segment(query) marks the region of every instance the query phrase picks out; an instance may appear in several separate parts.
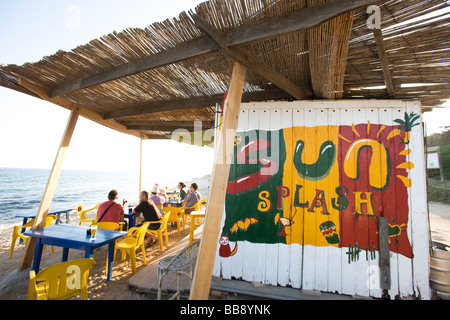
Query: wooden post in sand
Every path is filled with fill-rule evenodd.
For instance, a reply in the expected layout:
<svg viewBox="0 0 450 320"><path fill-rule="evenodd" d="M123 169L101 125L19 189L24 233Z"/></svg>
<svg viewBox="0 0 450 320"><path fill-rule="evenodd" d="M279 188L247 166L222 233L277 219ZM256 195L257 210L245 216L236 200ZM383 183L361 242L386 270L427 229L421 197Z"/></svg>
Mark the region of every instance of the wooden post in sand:
<svg viewBox="0 0 450 320"><path fill-rule="evenodd" d="M233 68L232 76L225 107L222 127L219 133L215 155L215 159L212 177L211 190L208 202L205 221L205 226L200 246L190 294L190 300L204 300L208 299L218 239L224 206L231 160L233 153L233 146L235 133L237 126L243 90L243 86L245 81L246 68L235 61Z"/></svg>
<svg viewBox="0 0 450 320"><path fill-rule="evenodd" d="M44 223L52 201L54 193L60 174L65 156L73 133L81 110L75 105L72 110L58 151L42 198L32 229L37 229L43 227ZM35 238L31 237L27 244L20 264L18 270L20 271L31 266L33 258L35 245Z"/></svg>
<svg viewBox="0 0 450 320"><path fill-rule="evenodd" d="M141 138L140 141L140 162L139 179L139 194L141 193L142 189L142 168L143 150L143 138Z"/></svg>

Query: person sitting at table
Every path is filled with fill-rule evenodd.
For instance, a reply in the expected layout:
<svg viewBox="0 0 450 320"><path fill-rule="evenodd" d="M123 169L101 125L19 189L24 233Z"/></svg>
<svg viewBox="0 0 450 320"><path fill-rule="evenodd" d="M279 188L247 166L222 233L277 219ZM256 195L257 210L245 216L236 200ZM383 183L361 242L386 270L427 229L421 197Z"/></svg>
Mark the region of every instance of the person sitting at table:
<svg viewBox="0 0 450 320"><path fill-rule="evenodd" d="M164 204L163 202L162 207L168 207L169 205L168 201L168 197L164 189L162 188L159 189L160 193L160 197L164 199Z"/></svg>
<svg viewBox="0 0 450 320"><path fill-rule="evenodd" d="M191 207L201 200L201 194L196 190L198 190L198 186L196 182L192 183L190 187L189 192L183 202L184 203L184 207ZM193 211L195 211L192 209L186 209L185 212L185 214L189 214Z"/></svg>
<svg viewBox="0 0 450 320"><path fill-rule="evenodd" d="M139 198L140 204L133 209L133 214L138 214L142 213L144 217L144 221L156 221L161 220L162 216L160 212L156 206L155 202L149 199L149 193L146 191L141 191ZM145 245L148 246L155 242L157 238L157 236L147 231L147 240ZM155 230L160 229L161 223L151 223L148 228L150 230ZM137 227L141 226L143 224L139 224Z"/></svg>
<svg viewBox="0 0 450 320"><path fill-rule="evenodd" d="M152 193L151 197L150 198L155 204L156 205L163 205L165 201L165 198L161 196L158 195L159 191L159 189L158 185L155 185L152 189L151 193Z"/></svg>
<svg viewBox="0 0 450 320"><path fill-rule="evenodd" d="M178 182L180 183L177 186L177 187L180 191L179 190L180 198L183 201L186 196L186 191L183 189L187 186L182 182Z"/></svg>
<svg viewBox="0 0 450 320"><path fill-rule="evenodd" d="M112 189L108 194L108 200L100 205L97 210L97 222L113 222L117 223L124 222L124 210L122 204L115 202L118 198L118 193L116 189Z"/></svg>

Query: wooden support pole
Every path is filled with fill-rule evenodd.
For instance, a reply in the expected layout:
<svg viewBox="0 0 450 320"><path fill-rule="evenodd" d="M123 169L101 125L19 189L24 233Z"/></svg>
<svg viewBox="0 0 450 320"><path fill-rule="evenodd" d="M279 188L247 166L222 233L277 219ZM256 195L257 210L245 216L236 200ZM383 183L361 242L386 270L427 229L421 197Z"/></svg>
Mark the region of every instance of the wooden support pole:
<svg viewBox="0 0 450 320"><path fill-rule="evenodd" d="M43 227L47 214L49 210L60 174L65 156L80 113L79 107L74 106L72 110L59 148L42 198L32 229L37 229ZM31 266L35 245L35 238L31 237L28 242L18 269L20 271Z"/></svg>
<svg viewBox="0 0 450 320"><path fill-rule="evenodd" d="M244 83L245 81L246 68L235 61L233 68L232 76L224 111L222 127L218 135L211 186L211 190L206 211L205 226L200 246L190 294L190 300L206 300L209 296L210 287L221 223L224 206L230 167L233 151L234 138L238 121Z"/></svg>
<svg viewBox="0 0 450 320"><path fill-rule="evenodd" d="M142 168L143 150L143 139L141 139L140 142L140 162L139 179L139 194L141 193L142 189Z"/></svg>
<svg viewBox="0 0 450 320"><path fill-rule="evenodd" d="M379 217L378 220L379 251L380 255L379 261L380 275L380 288L384 290L389 290L391 286L390 271L390 256L388 226L388 222L387 218Z"/></svg>
<svg viewBox="0 0 450 320"><path fill-rule="evenodd" d="M395 91L393 83L393 80L389 65L389 61L387 55L385 46L381 29L373 29L373 33L377 49L378 54L382 68L382 70L389 98L395 98Z"/></svg>

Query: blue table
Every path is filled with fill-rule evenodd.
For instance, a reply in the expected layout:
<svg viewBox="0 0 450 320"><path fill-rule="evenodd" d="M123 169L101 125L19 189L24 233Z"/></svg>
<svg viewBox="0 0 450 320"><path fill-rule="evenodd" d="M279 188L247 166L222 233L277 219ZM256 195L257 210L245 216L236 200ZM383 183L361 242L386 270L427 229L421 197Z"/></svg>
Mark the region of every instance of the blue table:
<svg viewBox="0 0 450 320"><path fill-rule="evenodd" d="M140 216L141 213L139 213L133 214L132 212L135 207L136 206L132 206L131 208L130 206L128 212L124 212L124 218L128 219L128 229L129 229L135 226L136 218Z"/></svg>
<svg viewBox="0 0 450 320"><path fill-rule="evenodd" d="M169 200L168 203L169 204L172 206L179 207L181 207L181 205L183 201L181 199L180 201L176 200Z"/></svg>
<svg viewBox="0 0 450 320"><path fill-rule="evenodd" d="M113 260L115 244L115 240L124 236L126 232L101 229L98 229L96 235L96 239L92 242L86 232L89 228L88 227L69 224L57 224L47 227L28 231L24 233L25 235L36 238L33 266L33 270L38 274L44 245L50 245L63 247L62 263L68 260L69 249L83 250L85 253L85 258L92 258L94 249L108 244L108 265L107 282L111 279L113 264Z"/></svg>
<svg viewBox="0 0 450 320"><path fill-rule="evenodd" d="M57 211L46 214L49 215L56 215L57 217L56 224L62 223L60 216L62 214L66 214L66 221L69 222L70 213L74 211L73 209L67 209L65 210ZM23 218L23 224L26 224L28 220L28 219L32 219L35 218L37 213L19 213L14 216L18 218Z"/></svg>
<svg viewBox="0 0 450 320"><path fill-rule="evenodd" d="M57 217L56 224L62 223L61 218L60 220L60 215L65 213L66 215L66 221L69 222L69 217L71 212L75 210L72 209L66 209L68 210L57 211L50 213L46 214L49 215L56 215ZM22 224L23 225L27 224L28 219L33 219L36 217L37 213L19 213L15 215L15 217L23 219ZM23 241L20 237L19 244L23 244ZM21 232L23 233L25 232L25 228L22 228Z"/></svg>

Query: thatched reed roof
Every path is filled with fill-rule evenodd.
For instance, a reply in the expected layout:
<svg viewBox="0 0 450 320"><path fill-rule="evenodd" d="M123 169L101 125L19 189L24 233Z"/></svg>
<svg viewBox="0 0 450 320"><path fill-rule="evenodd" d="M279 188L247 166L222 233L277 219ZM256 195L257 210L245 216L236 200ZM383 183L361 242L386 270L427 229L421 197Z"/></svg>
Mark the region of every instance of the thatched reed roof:
<svg viewBox="0 0 450 320"><path fill-rule="evenodd" d="M447 0L372 1L360 0L213 0L198 5L193 11L183 12L176 18L153 24L144 29L130 28L118 33L114 32L67 52L60 51L35 63L0 66L0 85L48 100L67 108L75 104L83 108L82 115L117 130L146 138L158 138L178 127L192 128L194 120L204 120L207 127L213 125L215 105L221 103L230 81L232 61L236 60L248 67L243 101L287 99L386 99L420 99L423 106L436 107L450 97L450 15L411 22L407 21L447 7ZM378 5L381 10L381 32L367 28L367 7L372 4Z"/></svg>

